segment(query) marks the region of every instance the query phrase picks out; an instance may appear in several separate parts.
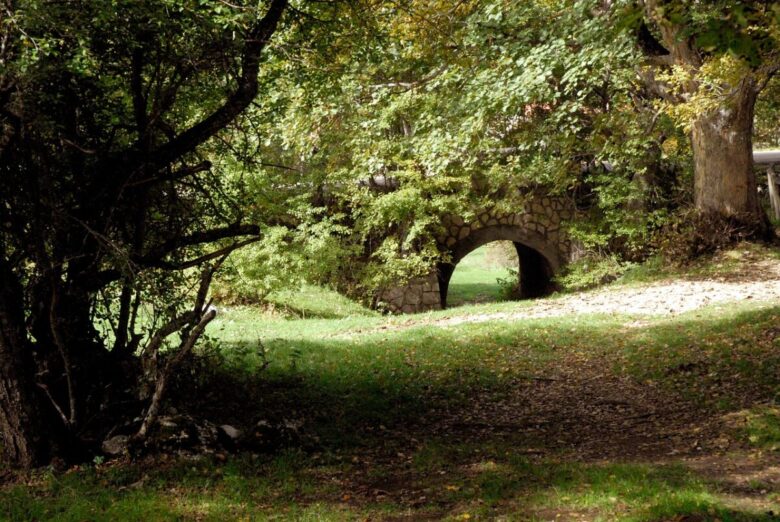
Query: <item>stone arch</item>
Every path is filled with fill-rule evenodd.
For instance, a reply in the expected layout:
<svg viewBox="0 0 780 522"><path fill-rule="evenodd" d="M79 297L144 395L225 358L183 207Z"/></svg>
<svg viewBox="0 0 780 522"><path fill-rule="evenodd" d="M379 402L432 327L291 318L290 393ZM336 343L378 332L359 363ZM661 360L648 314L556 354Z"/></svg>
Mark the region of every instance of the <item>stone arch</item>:
<svg viewBox="0 0 780 522"><path fill-rule="evenodd" d="M573 245L561 225L574 217L573 202L566 198L541 195L530 195L524 204L509 212L498 212L494 209L486 209L467 218L454 214L444 216L436 240L439 250L451 262L441 263L430 273L398 285L377 291L377 300L386 310L397 313L413 313L446 308L447 293L450 279L458 262L469 253L480 246L496 240L508 240L514 243L518 254L522 297L535 297L547 294L554 289L551 278L573 257Z"/></svg>
<svg viewBox="0 0 780 522"><path fill-rule="evenodd" d="M451 262L438 264L437 277L441 308L446 308L449 283L457 264L467 255L476 249L491 242L504 240L513 242L517 251L519 263L521 298L539 297L547 294L555 289L551 279L563 263L556 245L551 245L548 239L541 234L520 226L499 224L483 227L472 231L465 237L449 247Z"/></svg>

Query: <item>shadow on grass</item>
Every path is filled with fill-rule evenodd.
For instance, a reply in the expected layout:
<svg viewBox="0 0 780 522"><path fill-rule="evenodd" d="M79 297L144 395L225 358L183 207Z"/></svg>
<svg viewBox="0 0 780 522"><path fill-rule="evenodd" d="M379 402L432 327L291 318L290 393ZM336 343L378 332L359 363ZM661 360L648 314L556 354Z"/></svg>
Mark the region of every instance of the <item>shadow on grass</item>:
<svg viewBox="0 0 780 522"><path fill-rule="evenodd" d="M556 518L653 521L672 520L770 521L779 519L757 508L735 507L724 500L719 482L677 465L607 462L572 462L556 454L556 440L512 435L515 426L466 436L436 432L438 419L467 412L474 403L499 401L508 388L533 385L564 364L579 364L588 359L640 384L650 378L664 388L682 393L717 415L725 396L733 407L771 398L780 381L776 320L780 307L713 314L710 318L691 315L638 328L627 326L626 318L594 317L462 325L451 329L423 327L352 338L267 341L269 368L259 375L255 371L262 362L254 353L226 343L224 365L202 381L183 375L178 389L179 405L218 423L225 422L243 427L268 416L305 418L305 430L320 440L308 453L294 448L273 456L238 456L223 463L208 458L132 465L89 467L70 475L38 477L30 486L17 485L0 489L0 518L12 520L63 520L280 519L317 520L459 518L493 519L505 515L521 520L547 520ZM543 456L531 458L521 443L533 439ZM711 396L716 385L721 398Z"/></svg>
<svg viewBox="0 0 780 522"><path fill-rule="evenodd" d="M293 450L265 460L241 455L223 463L207 458L146 467L138 464L119 467L98 467L58 477L50 475L38 479L34 487L17 486L0 491L0 516L6 520L290 520L381 520L464 519L493 520L508 516L515 520L584 519L650 521L777 521L777 517L765 512L725 507L716 485L678 465L561 463L554 461L533 461L512 452L510 447L491 446L489 442L480 447L428 445L418 452L412 466L377 464L373 467L331 454L316 459Z"/></svg>
<svg viewBox="0 0 780 522"><path fill-rule="evenodd" d="M260 377L253 372L263 362L236 343L224 345L229 370L223 374L224 383L204 382L200 388L186 391L184 397L204 397L197 410L215 415L219 421L240 423L250 417L275 413L304 416L313 430L331 445L353 444L365 428L376 429L379 424L392 428L430 423L437 411L453 412L474 402L476 397L499 398L509 389L536 382L556 371L560 362L577 356L584 366L589 359L604 369L632 378L639 384L649 381L692 402L715 415L773 397L780 380L780 340L774 332L780 306L734 313L721 311L710 318L691 315L634 328L625 317L569 317L541 320L465 324L454 328L426 327L384 331L355 338L286 340L278 337L265 342L270 365Z"/></svg>

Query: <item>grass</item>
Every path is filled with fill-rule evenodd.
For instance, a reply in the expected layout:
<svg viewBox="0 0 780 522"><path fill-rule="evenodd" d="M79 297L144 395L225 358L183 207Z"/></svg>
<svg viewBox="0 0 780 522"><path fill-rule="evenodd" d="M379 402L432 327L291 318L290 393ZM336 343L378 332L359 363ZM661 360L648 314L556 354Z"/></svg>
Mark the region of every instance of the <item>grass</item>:
<svg viewBox="0 0 780 522"><path fill-rule="evenodd" d="M335 292L319 287L311 285L304 285L300 288L294 290L290 289L277 291L269 295L266 300L272 307L271 312L278 311L285 315L299 319L313 318L328 319L340 319L350 317L367 317L379 315L374 311L370 310L351 300Z"/></svg>
<svg viewBox="0 0 780 522"><path fill-rule="evenodd" d="M714 277L729 278L737 277L745 271L753 271L755 261L775 261L780 259L780 250L772 246L755 243L742 243L730 249L709 256L705 256L682 267L659 256L653 257L643 263L631 265L615 283L622 284L643 284L673 278L697 279Z"/></svg>
<svg viewBox="0 0 780 522"><path fill-rule="evenodd" d="M780 507L777 489L759 473L771 468L780 437L780 416L772 404L780 391L780 336L776 335L780 305L761 302L708 308L672 318L642 317L642 327L633 326L636 316L577 316L527 320L498 320L441 327L430 320L489 311L516 310L524 303L492 303L408 317L381 317L346 304L330 318L307 316L296 320L246 307L222 309L209 334L221 343L221 368L231 378L217 389L208 387L210 404L188 404L215 422L242 423L266 415L305 420L303 443L272 454L245 454L86 465L63 474L43 471L0 487L0 520L484 520L771 521ZM482 411L493 408L507 418L487 418L497 426L519 422L511 407L501 411L500 404L532 401L543 383L564 366L600 371L594 378L623 379L685 402L706 416L737 418L728 436L742 447L733 456L712 454L712 459L749 458L755 476L747 486L730 486L729 476L688 466L687 460L665 456L658 461L626 458L580 459L578 449L518 428L462 428L447 423L452 419L479 426ZM327 304L327 294L317 291L300 298L299 309L338 310ZM512 390L527 390L513 400Z"/></svg>
<svg viewBox="0 0 780 522"><path fill-rule="evenodd" d="M768 521L777 519L768 513L733 508L725 504L720 486L679 464L542 462L511 454L511 447L430 444L413 454L417 475L404 485L414 492L424 491L422 502L396 504L379 495L365 498L350 488L350 476L362 474L361 463L333 454L314 462L309 455L292 451L262 460L240 455L224 463L210 458L159 464L153 468L135 465L93 467L58 476L48 473L34 478L31 486L18 485L5 488L0 513L6 520L112 521L117 520L361 520L412 515L409 519L478 520L550 520L563 513L565 519L644 521L675 520Z"/></svg>
<svg viewBox="0 0 780 522"><path fill-rule="evenodd" d="M458 263L450 281L448 292L448 303L450 307L476 303L494 302L506 300L503 287L498 280L512 280L513 275L505 264L495 259L496 255L492 250L490 245L486 245L471 252ZM516 255L514 267L517 268Z"/></svg>
<svg viewBox="0 0 780 522"><path fill-rule="evenodd" d="M749 443L756 446L773 452L780 451L780 409L775 405L759 405L733 415L733 419L738 424L740 432Z"/></svg>

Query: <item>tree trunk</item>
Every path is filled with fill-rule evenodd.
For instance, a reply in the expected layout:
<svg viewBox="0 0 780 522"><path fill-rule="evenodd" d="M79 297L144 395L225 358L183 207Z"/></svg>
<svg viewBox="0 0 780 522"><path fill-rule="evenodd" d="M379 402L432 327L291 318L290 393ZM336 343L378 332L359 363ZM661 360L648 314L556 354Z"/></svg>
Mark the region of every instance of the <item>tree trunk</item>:
<svg viewBox="0 0 780 522"><path fill-rule="evenodd" d="M46 462L46 445L43 440L36 393L33 381L33 364L31 351L26 339L24 326L23 303L20 286L11 270L6 266L4 261L0 258L0 436L2 440L2 452L7 462L14 466L28 468Z"/></svg>
<svg viewBox="0 0 780 522"><path fill-rule="evenodd" d="M765 222L766 218L758 200L756 178L753 170L752 141L754 110L757 95L754 82L747 78L741 84L729 104L699 117L694 123L692 130L692 143L694 163L695 208L705 213L715 213L726 216L734 216L761 223Z"/></svg>

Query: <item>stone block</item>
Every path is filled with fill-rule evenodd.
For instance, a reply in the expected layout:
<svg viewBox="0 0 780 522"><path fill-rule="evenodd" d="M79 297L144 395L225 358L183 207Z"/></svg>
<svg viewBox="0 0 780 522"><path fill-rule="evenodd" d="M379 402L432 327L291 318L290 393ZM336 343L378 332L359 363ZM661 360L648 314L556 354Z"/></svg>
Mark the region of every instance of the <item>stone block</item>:
<svg viewBox="0 0 780 522"><path fill-rule="evenodd" d="M418 305L422 302L422 292L418 293L420 294L414 293L407 293L404 302L404 306L408 305L412 305L416 307Z"/></svg>
<svg viewBox="0 0 780 522"><path fill-rule="evenodd" d="M438 292L426 292L423 296L422 304L429 305L438 304L440 301L440 296Z"/></svg>
<svg viewBox="0 0 780 522"><path fill-rule="evenodd" d="M397 301L403 298L404 293L404 289L399 287L395 287L385 291L382 296L382 300L389 302Z"/></svg>
<svg viewBox="0 0 780 522"><path fill-rule="evenodd" d="M498 222L495 218L491 218L486 222L486 226L494 226L498 224Z"/></svg>
<svg viewBox="0 0 780 522"><path fill-rule="evenodd" d="M449 237L446 242L446 246L450 247L454 245L457 241L454 237Z"/></svg>
<svg viewBox="0 0 780 522"><path fill-rule="evenodd" d="M467 226L461 228L459 233L458 235L458 239L461 240L467 237L471 232L471 228Z"/></svg>

